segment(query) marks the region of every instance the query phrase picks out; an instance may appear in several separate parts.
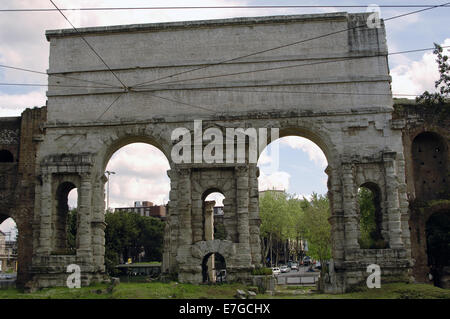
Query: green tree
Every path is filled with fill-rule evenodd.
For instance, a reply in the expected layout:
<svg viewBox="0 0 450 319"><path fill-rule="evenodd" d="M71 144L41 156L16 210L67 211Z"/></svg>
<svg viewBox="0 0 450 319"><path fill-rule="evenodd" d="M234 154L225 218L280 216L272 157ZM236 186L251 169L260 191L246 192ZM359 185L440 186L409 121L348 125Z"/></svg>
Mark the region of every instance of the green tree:
<svg viewBox="0 0 450 319"><path fill-rule="evenodd" d="M374 246L376 239L376 227L375 212L374 197L373 192L368 189L362 186L358 191L358 200L360 211L360 234L359 243L361 248L366 249Z"/></svg>
<svg viewBox="0 0 450 319"><path fill-rule="evenodd" d="M120 256L123 262L130 258L133 260L138 260L139 254L144 251L147 258L151 258L156 261L161 261L162 256L164 229L164 222L156 218L143 216L134 213L124 212L106 213L105 220L107 226L105 230L105 249L111 251L110 256Z"/></svg>
<svg viewBox="0 0 450 319"><path fill-rule="evenodd" d="M291 243L289 246L290 250L289 254L293 256L295 261L300 259L298 258L302 258L301 240L304 239L305 234L304 213L302 206L302 201L306 199L299 199L294 195L290 195L287 202L288 218L288 229L289 233L288 237Z"/></svg>
<svg viewBox="0 0 450 319"><path fill-rule="evenodd" d="M380 230L377 224L376 208L375 203L375 199L373 191L365 187L361 187L358 191L358 199L360 218L360 236L358 240L361 249L380 249L387 248L388 244L382 237Z"/></svg>
<svg viewBox="0 0 450 319"><path fill-rule="evenodd" d="M260 233L262 245L262 255L265 259L269 254L272 260L273 256L273 250L275 250L275 264L278 264L281 242L288 237L288 223L286 219L287 215L287 197L286 193L277 191L267 191L261 194L259 203L261 223L260 229Z"/></svg>
<svg viewBox="0 0 450 319"><path fill-rule="evenodd" d="M328 198L324 196L313 193L312 197L310 201L303 201L304 205L304 218L303 218L305 230L305 237L308 243L308 253L312 258L320 261L323 266L321 271L325 271L325 262L331 258L331 226L328 220L330 216L330 210Z"/></svg>
<svg viewBox="0 0 450 319"><path fill-rule="evenodd" d="M105 263L106 269L109 274L116 274L115 266L129 258L135 261L139 260L140 253L145 252L145 260L158 261L162 260L164 230L164 222L157 218L141 216L135 213L123 212L119 212L113 213L109 211L105 216L105 221L107 225L105 232ZM76 247L77 217L77 211L73 209L68 213L67 228L67 238L69 250L75 251Z"/></svg>
<svg viewBox="0 0 450 319"><path fill-rule="evenodd" d="M443 104L450 96L450 66L448 62L448 56L443 55L443 49L439 44L434 43L435 48L433 52L436 56L436 61L438 64L438 69L440 74L440 78L435 83L435 87L438 92L432 93L426 91L420 96L416 98L416 102L419 103L428 105L437 104Z"/></svg>
<svg viewBox="0 0 450 319"><path fill-rule="evenodd" d="M70 252L75 253L76 247L76 243L77 223L77 211L76 209L72 209L68 212L67 217L67 247L69 251Z"/></svg>

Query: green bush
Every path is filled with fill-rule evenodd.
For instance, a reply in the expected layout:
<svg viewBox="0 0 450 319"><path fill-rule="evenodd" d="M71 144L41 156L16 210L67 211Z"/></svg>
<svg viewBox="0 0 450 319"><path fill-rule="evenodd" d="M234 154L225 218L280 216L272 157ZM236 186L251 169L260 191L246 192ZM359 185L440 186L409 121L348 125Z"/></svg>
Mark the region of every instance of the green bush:
<svg viewBox="0 0 450 319"><path fill-rule="evenodd" d="M271 268L267 268L263 267L261 268L257 268L252 271L252 275L258 276L259 275L273 275L272 270Z"/></svg>

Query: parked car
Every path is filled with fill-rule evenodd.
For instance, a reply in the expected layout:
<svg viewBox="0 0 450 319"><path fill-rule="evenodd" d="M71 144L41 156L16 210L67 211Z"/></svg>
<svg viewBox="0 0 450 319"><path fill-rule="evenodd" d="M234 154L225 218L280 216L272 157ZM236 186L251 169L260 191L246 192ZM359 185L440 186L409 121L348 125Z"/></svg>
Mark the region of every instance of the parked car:
<svg viewBox="0 0 450 319"><path fill-rule="evenodd" d="M286 273L290 271L290 268L285 265L281 265L283 266L280 266L280 272L282 273Z"/></svg>
<svg viewBox="0 0 450 319"><path fill-rule="evenodd" d="M298 263L293 262L292 264L291 262L291 267L290 265L291 270L295 270L299 271L299 267Z"/></svg>
<svg viewBox="0 0 450 319"><path fill-rule="evenodd" d="M278 267L272 267L272 272L275 276L276 275L280 274L280 268Z"/></svg>
<svg viewBox="0 0 450 319"><path fill-rule="evenodd" d="M315 264L315 268L320 269L322 268L320 261L316 261Z"/></svg>
<svg viewBox="0 0 450 319"><path fill-rule="evenodd" d="M303 260L303 264L304 266L308 266L310 265L312 261L310 256L305 256Z"/></svg>

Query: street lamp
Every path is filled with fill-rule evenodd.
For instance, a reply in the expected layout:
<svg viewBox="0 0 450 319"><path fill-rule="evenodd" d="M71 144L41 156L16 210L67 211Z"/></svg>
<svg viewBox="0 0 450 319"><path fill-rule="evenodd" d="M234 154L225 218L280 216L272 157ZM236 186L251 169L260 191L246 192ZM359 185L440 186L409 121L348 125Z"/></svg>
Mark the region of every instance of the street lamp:
<svg viewBox="0 0 450 319"><path fill-rule="evenodd" d="M109 210L109 196L110 190L109 192L110 184L110 175L115 174L116 173L112 171L108 171L108 170L104 172L108 175L108 179L107 196L107 210Z"/></svg>

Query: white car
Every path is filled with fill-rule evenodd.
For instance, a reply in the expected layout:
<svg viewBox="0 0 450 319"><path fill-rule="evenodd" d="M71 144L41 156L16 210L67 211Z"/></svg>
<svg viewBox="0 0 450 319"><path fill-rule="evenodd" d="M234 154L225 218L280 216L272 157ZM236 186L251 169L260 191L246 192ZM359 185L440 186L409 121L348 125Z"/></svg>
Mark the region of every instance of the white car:
<svg viewBox="0 0 450 319"><path fill-rule="evenodd" d="M273 275L277 275L280 274L280 268L278 267L272 267L272 271Z"/></svg>
<svg viewBox="0 0 450 319"><path fill-rule="evenodd" d="M283 266L280 266L280 269L281 273L286 273L290 271L290 268L285 265L281 265Z"/></svg>

